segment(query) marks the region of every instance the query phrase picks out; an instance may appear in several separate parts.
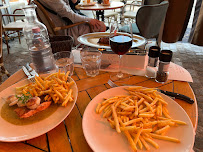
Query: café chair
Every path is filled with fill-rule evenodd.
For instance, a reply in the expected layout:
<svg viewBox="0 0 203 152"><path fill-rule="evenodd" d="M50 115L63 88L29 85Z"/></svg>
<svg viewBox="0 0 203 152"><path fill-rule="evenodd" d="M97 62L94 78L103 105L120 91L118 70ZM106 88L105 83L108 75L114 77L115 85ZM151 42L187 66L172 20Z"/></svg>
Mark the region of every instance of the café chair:
<svg viewBox="0 0 203 152"><path fill-rule="evenodd" d="M128 2L127 0L127 3L125 7L129 6L129 7L128 11L126 7L126 11L127 10L123 15L123 18L126 19L127 19L132 22L136 22L135 17L136 19L136 14L138 10L141 5L141 3L136 0L132 1Z"/></svg>
<svg viewBox="0 0 203 152"><path fill-rule="evenodd" d="M146 38L146 39L155 38L156 40L157 46L160 43L158 39L159 38L159 34L162 33L162 26L163 26L167 10L169 5L168 1L164 1L159 4L149 5L144 5L140 7L136 15L136 22L134 23L132 23L132 29L134 34L137 34L142 36ZM128 31L127 26L125 26L120 29L123 31Z"/></svg>
<svg viewBox="0 0 203 152"><path fill-rule="evenodd" d="M18 37L19 41L20 44L21 42L21 41L20 37L22 36L21 32L26 23L23 19L18 20L18 19L15 18L18 17L26 16L23 14L16 14L16 12L21 10L22 12L22 9L15 9L13 12L13 14L3 14L2 17L9 17L10 19L8 19L8 23L3 25L3 31L5 42L7 46L8 55L10 53L9 50L9 43L8 45L9 40L13 39L17 37ZM15 35L17 32L17 36ZM11 19L12 17L14 19Z"/></svg>
<svg viewBox="0 0 203 152"><path fill-rule="evenodd" d="M3 59L3 55L2 46L3 48L2 39L2 31L3 33L2 25L3 27L2 22L0 22L0 84L2 81L2 76L6 75L8 78L10 76L9 72L5 69ZM2 15L1 15L0 16L0 20L2 20ZM1 12L0 13L1 14Z"/></svg>
<svg viewBox="0 0 203 152"><path fill-rule="evenodd" d="M110 25L110 23L115 22L117 22L117 18L118 12L117 12L114 10L105 10L104 13L104 18L107 19L109 27Z"/></svg>
<svg viewBox="0 0 203 152"><path fill-rule="evenodd" d="M150 5L159 4L165 0L143 0L143 5Z"/></svg>
<svg viewBox="0 0 203 152"><path fill-rule="evenodd" d="M55 25L57 24L53 21L52 17L56 14L54 14L48 10L40 3L39 2L38 0L34 0L33 3L37 5L36 11L38 19L39 19L39 21L43 23L47 28L48 32L50 36L57 35L67 35L66 30L66 29L74 27L82 24L86 24L89 25L90 31L91 32L93 32L91 25L88 22L84 21L76 23L73 23L69 25L62 25L61 23L61 26ZM62 18L61 21L59 22L62 22Z"/></svg>

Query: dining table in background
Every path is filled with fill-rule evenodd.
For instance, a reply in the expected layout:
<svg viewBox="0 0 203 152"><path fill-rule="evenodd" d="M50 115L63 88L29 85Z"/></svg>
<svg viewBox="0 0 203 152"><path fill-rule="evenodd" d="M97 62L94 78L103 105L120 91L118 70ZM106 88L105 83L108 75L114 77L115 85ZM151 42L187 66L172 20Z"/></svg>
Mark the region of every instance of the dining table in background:
<svg viewBox="0 0 203 152"><path fill-rule="evenodd" d="M70 114L66 117L64 121L62 122L56 127L50 131L38 137L22 142L15 142L11 143L7 142L0 142L0 149L4 151L17 151L15 152L30 151L34 152L47 151L55 152L64 151L70 152L72 151L77 152L81 152L92 151L85 139L82 128L82 120L84 112L89 102L96 96L100 93L110 88L111 88L107 83L109 79L110 72L102 71L95 77L88 77L83 69L74 67L74 74L72 77L75 81L77 85L78 89L78 97L75 105ZM195 101L194 104L189 104L184 101L178 99L174 99L186 112L191 120L195 132L197 127L198 116L197 103L195 95L188 82L170 80L163 84L154 82L154 79L149 79L145 77L141 76L136 76L132 75L130 78L123 83L115 83L118 85L125 85L123 84L135 85L152 88L158 88L164 90L178 93L183 94L191 98ZM0 85L0 92L12 85L22 80L26 79L26 76L21 69L11 76L5 81Z"/></svg>
<svg viewBox="0 0 203 152"><path fill-rule="evenodd" d="M99 18L100 14L103 22L104 20L104 10L111 10L120 8L124 7L125 4L122 2L116 2L112 1L111 3L110 1L110 5L106 5L97 3L93 5L87 6L88 5L83 5L85 6L78 4L80 5L76 5L76 9L81 10L87 10L96 11L96 16L99 21Z"/></svg>

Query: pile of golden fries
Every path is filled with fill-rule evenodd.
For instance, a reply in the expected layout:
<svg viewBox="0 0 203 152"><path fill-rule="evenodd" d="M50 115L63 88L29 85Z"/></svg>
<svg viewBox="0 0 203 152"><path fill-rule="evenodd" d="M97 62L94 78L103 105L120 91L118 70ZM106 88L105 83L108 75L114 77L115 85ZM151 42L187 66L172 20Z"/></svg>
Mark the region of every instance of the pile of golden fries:
<svg viewBox="0 0 203 152"><path fill-rule="evenodd" d="M71 88L71 87L74 83L74 81L68 82L68 76L69 72L65 73L61 73L60 70L56 73L50 74L49 76L45 77L40 77L42 76L37 77L36 75L35 80L35 82L34 83L30 83L23 86L19 87L16 88L16 94L31 94L34 98L34 96L38 96L39 97L44 96L44 100L47 101L54 101L54 103L62 104L62 106L67 106L68 102L72 102L73 100L73 91Z"/></svg>
<svg viewBox="0 0 203 152"><path fill-rule="evenodd" d="M158 94L156 89L150 88L145 88L140 86L136 86L132 87L125 88L129 93L129 95L123 95L112 97L108 99L105 99L102 103L98 103L96 109L96 113L101 114L99 113L103 112L103 117L107 119L111 127L119 133L123 132L127 138L133 150L137 152L138 146L140 150L141 149L146 148L146 150L150 150L149 143L153 146L158 149L159 145L152 138L163 140L179 143L181 141L177 139L172 137L170 137L165 135L169 128L180 125L185 125L185 122L179 120L175 120L171 118L167 109L167 102Z"/></svg>

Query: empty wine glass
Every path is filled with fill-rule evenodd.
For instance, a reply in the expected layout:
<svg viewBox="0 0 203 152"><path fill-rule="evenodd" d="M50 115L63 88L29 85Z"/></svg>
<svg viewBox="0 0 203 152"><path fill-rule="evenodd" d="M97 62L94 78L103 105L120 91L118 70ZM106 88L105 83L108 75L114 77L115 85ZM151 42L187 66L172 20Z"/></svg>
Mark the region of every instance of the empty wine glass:
<svg viewBox="0 0 203 152"><path fill-rule="evenodd" d="M115 23L114 23L110 25L110 35L109 40L110 46L113 52L117 54L118 54L119 60L119 71L115 74L116 73L112 73L110 76L110 79L113 81L123 81L124 78L129 78L129 74L123 73L121 70L121 60L122 56L128 52L132 45L133 34L132 33L132 27L131 23L129 23L123 27ZM122 32L125 31L127 32Z"/></svg>

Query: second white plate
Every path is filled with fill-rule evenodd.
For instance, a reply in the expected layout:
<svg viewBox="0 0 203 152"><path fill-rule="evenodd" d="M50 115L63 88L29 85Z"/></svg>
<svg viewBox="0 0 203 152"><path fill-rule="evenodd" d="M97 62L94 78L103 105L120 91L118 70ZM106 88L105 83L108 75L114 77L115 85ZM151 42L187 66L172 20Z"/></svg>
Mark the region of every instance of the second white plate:
<svg viewBox="0 0 203 152"><path fill-rule="evenodd" d="M84 113L82 125L85 138L93 151L100 152L131 152L133 151L128 142L126 137L122 133L120 134L110 127L109 123L107 122L106 118L103 118L101 114L96 114L95 110L98 103L102 102L104 98L109 98L118 95L124 95L129 94L124 89L125 86L119 87L109 89L101 93L94 98L88 105ZM182 143L174 143L168 141L154 140L159 144L160 148L156 149L150 145L151 152L190 152L193 146L194 142L194 133L192 124L190 119L185 111L173 100L167 96L159 93L164 99L164 100L168 102L168 109L172 118L183 121L187 123L187 125L181 125L177 127L171 127L167 135L179 139ZM139 152L146 152L146 150L139 150Z"/></svg>

